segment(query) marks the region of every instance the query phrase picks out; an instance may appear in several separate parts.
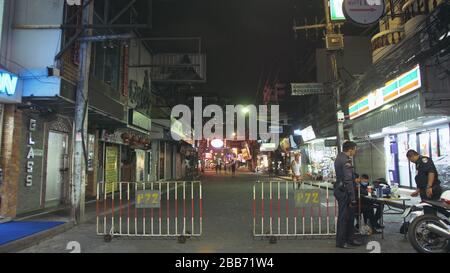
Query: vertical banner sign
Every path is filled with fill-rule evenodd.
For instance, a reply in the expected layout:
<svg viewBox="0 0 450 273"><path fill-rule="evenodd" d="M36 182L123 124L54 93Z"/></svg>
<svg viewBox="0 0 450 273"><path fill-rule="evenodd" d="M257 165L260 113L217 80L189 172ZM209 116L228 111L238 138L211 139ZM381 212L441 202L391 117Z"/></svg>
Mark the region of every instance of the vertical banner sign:
<svg viewBox="0 0 450 273"><path fill-rule="evenodd" d="M36 130L36 120L32 119L30 119L29 124L29 133L27 141L27 148L28 146L27 153L27 166L26 171L27 169L26 182L26 187L31 187L33 183L33 176L34 160L35 156L34 149L35 142L33 138L33 134Z"/></svg>
<svg viewBox="0 0 450 273"><path fill-rule="evenodd" d="M106 193L107 194L112 192L113 183L118 182L118 148L116 147L106 147L105 171Z"/></svg>
<svg viewBox="0 0 450 273"><path fill-rule="evenodd" d="M95 135L91 134L88 134L88 162L87 167L88 171L94 171L94 167L95 151Z"/></svg>

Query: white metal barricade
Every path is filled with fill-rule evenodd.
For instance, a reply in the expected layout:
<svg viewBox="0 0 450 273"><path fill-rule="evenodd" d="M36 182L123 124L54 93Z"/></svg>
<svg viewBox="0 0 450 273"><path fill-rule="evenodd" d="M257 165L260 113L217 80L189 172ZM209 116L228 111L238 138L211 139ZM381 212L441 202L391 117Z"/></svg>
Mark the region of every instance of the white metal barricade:
<svg viewBox="0 0 450 273"><path fill-rule="evenodd" d="M203 216L202 197L202 186L200 181L157 181L155 182L102 182L97 185L96 219L97 235L103 235L106 242L110 241L114 236L137 237L178 237L180 242L184 242L189 236L197 237L202 235L202 220Z"/></svg>
<svg viewBox="0 0 450 273"><path fill-rule="evenodd" d="M253 185L253 233L255 237L268 237L275 243L277 237L313 237L334 236L336 231L338 210L338 206L331 189L325 183L324 188L314 186L312 181L299 183L300 187L296 187L298 182L283 180L276 180L274 181L259 181Z"/></svg>

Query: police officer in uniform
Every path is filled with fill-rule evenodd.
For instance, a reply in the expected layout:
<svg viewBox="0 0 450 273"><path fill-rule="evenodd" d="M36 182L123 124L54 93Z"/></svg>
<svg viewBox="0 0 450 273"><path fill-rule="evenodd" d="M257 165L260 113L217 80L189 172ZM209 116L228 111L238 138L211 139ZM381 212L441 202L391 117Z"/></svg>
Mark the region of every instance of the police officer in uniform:
<svg viewBox="0 0 450 273"><path fill-rule="evenodd" d="M417 172L415 178L416 183L418 188L415 192L410 195L415 198L419 193L422 200L439 200L442 192L438 175L435 165L431 158L425 156L419 155L415 150L409 150L406 155L409 161L415 163Z"/></svg>
<svg viewBox="0 0 450 273"><path fill-rule="evenodd" d="M339 210L336 235L336 247L341 248L350 248L349 245L356 246L360 246L361 243L353 239L354 233L355 232L354 227L356 202L356 198L354 188L355 177L352 158L356 153L356 142L348 141L343 144L343 152L339 153L334 163L336 175L336 182L334 185L334 195L338 202Z"/></svg>

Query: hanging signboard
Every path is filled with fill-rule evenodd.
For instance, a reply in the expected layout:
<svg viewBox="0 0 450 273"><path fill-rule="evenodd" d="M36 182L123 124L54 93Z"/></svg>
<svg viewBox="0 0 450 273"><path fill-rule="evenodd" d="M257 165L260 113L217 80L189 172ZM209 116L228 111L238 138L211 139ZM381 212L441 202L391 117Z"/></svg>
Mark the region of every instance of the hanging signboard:
<svg viewBox="0 0 450 273"><path fill-rule="evenodd" d="M283 126L279 125L272 125L268 127L270 128L269 129L270 133L275 134L279 134L283 133Z"/></svg>
<svg viewBox="0 0 450 273"><path fill-rule="evenodd" d="M135 201L135 206L137 209L154 208L160 208L161 204L161 191L157 190L139 190L136 192Z"/></svg>
<svg viewBox="0 0 450 273"><path fill-rule="evenodd" d="M315 189L311 190L304 190L300 189L302 190L296 190L294 193L295 204L295 208L304 208L319 207L323 201L323 198L320 193L320 190Z"/></svg>
<svg viewBox="0 0 450 273"><path fill-rule="evenodd" d="M314 130L312 126L310 126L302 130L301 131L301 135L304 142L306 142L315 139L316 137Z"/></svg>
<svg viewBox="0 0 450 273"><path fill-rule="evenodd" d="M421 86L421 74L419 65L416 65L413 69L405 73L391 81L387 82L384 87L380 88L357 100L349 105L349 111L350 119L354 119L363 115L378 108L379 107L420 88Z"/></svg>
<svg viewBox="0 0 450 273"><path fill-rule="evenodd" d="M343 10L343 1L345 0L329 0L330 16L331 20L334 21L341 21L346 19Z"/></svg>
<svg viewBox="0 0 450 273"><path fill-rule="evenodd" d="M109 146L111 147L106 147L105 166L105 174L106 190L106 194L108 194L112 192L113 187L114 183L118 183L118 147L114 146ZM117 190L117 187L114 189Z"/></svg>
<svg viewBox="0 0 450 273"><path fill-rule="evenodd" d="M318 94L323 94L324 92L323 84L321 83L293 83L291 84L292 96L317 95Z"/></svg>
<svg viewBox="0 0 450 273"><path fill-rule="evenodd" d="M384 0L344 0L343 4L343 8L344 16L348 19L355 24L361 26L367 26L372 25L378 22L383 15L385 10Z"/></svg>
<svg viewBox="0 0 450 273"><path fill-rule="evenodd" d="M277 145L274 143L265 143L261 145L260 150L262 152L268 152L275 151L277 149Z"/></svg>
<svg viewBox="0 0 450 273"><path fill-rule="evenodd" d="M1 70L0 68L0 103L19 103L21 102L22 94L21 89L19 85L20 83L19 78L18 76L8 72L9 71Z"/></svg>
<svg viewBox="0 0 450 273"><path fill-rule="evenodd" d="M337 147L338 145L337 139L327 139L325 140L324 141L324 146L327 147Z"/></svg>

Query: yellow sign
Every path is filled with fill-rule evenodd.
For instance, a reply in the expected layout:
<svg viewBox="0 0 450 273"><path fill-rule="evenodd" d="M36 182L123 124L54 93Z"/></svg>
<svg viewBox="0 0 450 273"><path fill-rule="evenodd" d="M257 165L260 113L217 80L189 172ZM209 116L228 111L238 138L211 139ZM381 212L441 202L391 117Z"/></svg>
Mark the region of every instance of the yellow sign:
<svg viewBox="0 0 450 273"><path fill-rule="evenodd" d="M299 190L295 191L295 207L298 208L311 207L320 206L320 195L318 190Z"/></svg>
<svg viewBox="0 0 450 273"><path fill-rule="evenodd" d="M136 208L159 208L160 206L161 197L161 193L160 191L152 190L141 190L136 192Z"/></svg>
<svg viewBox="0 0 450 273"><path fill-rule="evenodd" d="M106 194L111 193L113 190L113 186L115 187L114 190L118 190L117 186L113 184L119 182L118 179L118 147L106 147L105 166L105 174L106 190Z"/></svg>

